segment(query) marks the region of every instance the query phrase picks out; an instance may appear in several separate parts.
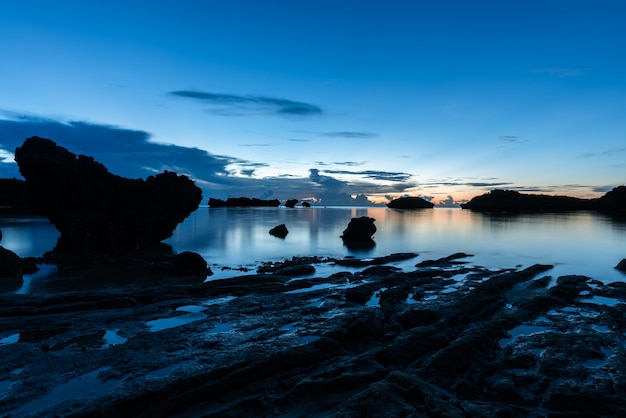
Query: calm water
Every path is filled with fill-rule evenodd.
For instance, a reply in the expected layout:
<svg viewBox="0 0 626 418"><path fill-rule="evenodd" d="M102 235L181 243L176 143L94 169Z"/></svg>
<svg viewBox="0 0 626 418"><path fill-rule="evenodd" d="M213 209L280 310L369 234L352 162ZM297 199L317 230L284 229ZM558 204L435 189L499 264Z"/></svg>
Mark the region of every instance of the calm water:
<svg viewBox="0 0 626 418"><path fill-rule="evenodd" d="M241 274L237 272L221 271L220 267L254 266L263 261L279 261L296 256L314 255L340 257L351 255L358 257L374 257L400 252L416 252L421 256L400 266L408 269L418 261L446 256L456 252L472 253L471 263L489 268L524 267L537 263L555 264L555 268L550 274L556 276L564 274L583 274L606 282L626 280L626 276L613 268L626 255L626 223L596 213L580 212L566 214L486 215L459 209L433 209L413 211L403 211L383 208L214 208L200 207L176 229L172 238L166 241L178 252L187 250L197 252L207 259L216 273L215 278ZM3 239L0 244L22 256L39 256L54 246L59 233L44 219L5 219L0 219ZM369 216L376 219L375 248L364 251L351 251L344 246L340 237L351 217ZM290 232L285 239L273 237L267 231L280 223L285 223Z"/></svg>

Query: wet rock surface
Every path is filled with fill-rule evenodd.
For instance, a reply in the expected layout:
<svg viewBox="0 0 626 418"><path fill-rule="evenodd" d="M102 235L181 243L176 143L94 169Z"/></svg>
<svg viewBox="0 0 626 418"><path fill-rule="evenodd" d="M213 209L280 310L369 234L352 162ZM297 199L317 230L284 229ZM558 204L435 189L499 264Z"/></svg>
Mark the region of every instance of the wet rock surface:
<svg viewBox="0 0 626 418"><path fill-rule="evenodd" d="M354 266L338 266L333 259L309 257L262 265L255 274L202 282L177 278L121 280L118 286L105 285L84 290L57 288L30 294L1 293L0 301L0 414L11 416L334 416L338 417L389 416L503 417L550 416L620 417L626 415L626 282L609 283L582 276L550 277L551 265L489 270L471 264L463 253L436 260L415 260L416 267L402 270L391 261ZM336 265L337 272L319 277L292 277L284 272L292 269Z"/></svg>

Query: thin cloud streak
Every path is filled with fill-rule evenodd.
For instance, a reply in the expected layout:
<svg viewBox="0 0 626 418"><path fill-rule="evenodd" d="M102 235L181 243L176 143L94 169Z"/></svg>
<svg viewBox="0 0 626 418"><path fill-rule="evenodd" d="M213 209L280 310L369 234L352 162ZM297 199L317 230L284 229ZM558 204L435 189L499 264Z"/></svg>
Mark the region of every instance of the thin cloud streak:
<svg viewBox="0 0 626 418"><path fill-rule="evenodd" d="M338 138L361 139L365 139L374 138L378 136L378 134L370 132L348 131L339 131L335 132L326 132L322 134L324 136Z"/></svg>
<svg viewBox="0 0 626 418"><path fill-rule="evenodd" d="M233 95L190 90L170 91L167 95L188 99L215 106L218 106L217 113L226 116L237 116L260 113L288 116L318 116L324 113L320 107L308 103L279 98L249 95Z"/></svg>

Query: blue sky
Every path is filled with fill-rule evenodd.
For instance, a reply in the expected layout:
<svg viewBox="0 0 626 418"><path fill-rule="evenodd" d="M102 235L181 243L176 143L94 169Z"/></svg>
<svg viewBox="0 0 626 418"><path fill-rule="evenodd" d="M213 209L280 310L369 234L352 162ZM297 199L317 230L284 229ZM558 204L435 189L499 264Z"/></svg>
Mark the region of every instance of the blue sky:
<svg viewBox="0 0 626 418"><path fill-rule="evenodd" d="M459 202L498 187L530 192L594 197L626 181L626 3L619 1L337 1L117 1L28 1L0 2L0 150L0 177L20 176L11 154L26 138L35 135L49 138L75 152L94 156L116 174L140 178L167 169L191 176L209 197L315 198L326 204L362 203L362 193L375 202L402 195L425 196L437 202Z"/></svg>

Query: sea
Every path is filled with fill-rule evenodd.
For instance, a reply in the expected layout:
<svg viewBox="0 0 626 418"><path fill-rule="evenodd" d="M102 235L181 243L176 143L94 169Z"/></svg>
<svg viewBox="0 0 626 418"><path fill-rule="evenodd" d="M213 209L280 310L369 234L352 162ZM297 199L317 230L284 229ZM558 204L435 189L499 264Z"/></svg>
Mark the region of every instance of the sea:
<svg viewBox="0 0 626 418"><path fill-rule="evenodd" d="M462 259L470 264L490 269L523 268L539 263L555 265L549 273L555 277L572 274L588 276L606 283L626 280L626 275L613 268L626 256L626 220L613 218L596 212L545 213L537 214L484 214L458 208L441 208L414 210L402 210L379 207L211 208L202 205L180 224L166 243L172 246L174 252L192 251L204 256L214 274L206 279L213 280L255 273L258 266L267 262L280 262L296 257L318 256L328 258L372 258L398 253L416 252L418 257L393 264L404 270L410 270L420 261L440 258L460 252L473 256ZM40 256L54 247L59 234L45 217L1 217L2 245L23 257ZM374 237L375 247L357 250L346 247L340 237L351 219L363 216L374 218L377 230ZM44 266L40 271L25 278L23 287L17 293L28 293L30 284L54 275L54 266ZM269 229L284 223L289 231L285 239L269 235ZM316 266L318 276L331 274L341 268L328 263Z"/></svg>

